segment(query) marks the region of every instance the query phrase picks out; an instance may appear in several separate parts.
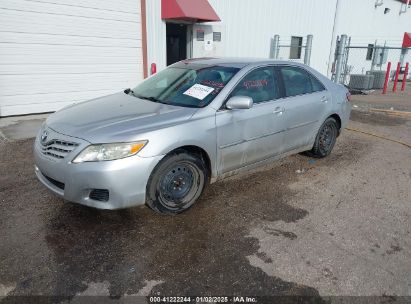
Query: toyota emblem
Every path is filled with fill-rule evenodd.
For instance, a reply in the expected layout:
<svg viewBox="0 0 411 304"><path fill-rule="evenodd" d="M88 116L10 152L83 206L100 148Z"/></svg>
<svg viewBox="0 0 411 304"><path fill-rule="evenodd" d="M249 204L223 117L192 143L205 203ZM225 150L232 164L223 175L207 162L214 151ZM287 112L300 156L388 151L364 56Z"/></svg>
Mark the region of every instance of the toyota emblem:
<svg viewBox="0 0 411 304"><path fill-rule="evenodd" d="M45 143L48 137L48 131L46 130L44 130L41 136L41 142L44 143Z"/></svg>

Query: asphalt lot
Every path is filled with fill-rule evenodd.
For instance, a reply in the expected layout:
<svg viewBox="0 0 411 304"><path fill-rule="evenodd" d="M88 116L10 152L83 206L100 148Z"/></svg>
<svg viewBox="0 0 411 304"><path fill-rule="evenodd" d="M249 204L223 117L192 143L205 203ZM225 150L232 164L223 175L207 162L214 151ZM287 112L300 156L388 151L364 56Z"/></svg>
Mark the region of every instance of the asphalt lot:
<svg viewBox="0 0 411 304"><path fill-rule="evenodd" d="M342 133L332 154L326 159L316 160L300 155L292 156L256 171L234 177L210 186L200 201L186 213L172 217L155 214L146 207L117 211L100 211L65 202L48 191L37 181L33 170L32 139L10 141L0 138L0 296L27 295L61 295L75 298L82 295L100 295L121 298L127 295L316 295L324 296L339 295L411 296L411 149L396 143L347 130ZM354 111L349 127L359 128L411 143L411 119L392 117L386 115Z"/></svg>

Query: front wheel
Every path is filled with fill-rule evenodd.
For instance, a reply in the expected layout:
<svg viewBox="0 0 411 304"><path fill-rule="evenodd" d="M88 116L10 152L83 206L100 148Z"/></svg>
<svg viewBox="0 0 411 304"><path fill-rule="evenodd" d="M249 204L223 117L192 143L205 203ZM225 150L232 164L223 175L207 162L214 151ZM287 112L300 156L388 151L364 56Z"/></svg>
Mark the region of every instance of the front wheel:
<svg viewBox="0 0 411 304"><path fill-rule="evenodd" d="M147 186L147 195L146 202L149 207L158 213L167 214L177 214L182 212L192 206L199 197L204 189L207 179L207 172L205 164L202 158L197 156L192 155L185 152L178 153L166 156L157 166L153 171L149 179Z"/></svg>
<svg viewBox="0 0 411 304"><path fill-rule="evenodd" d="M314 145L311 151L309 151L309 155L318 158L322 158L328 156L331 152L335 144L338 133L338 127L337 123L335 119L330 116L321 126L316 137Z"/></svg>

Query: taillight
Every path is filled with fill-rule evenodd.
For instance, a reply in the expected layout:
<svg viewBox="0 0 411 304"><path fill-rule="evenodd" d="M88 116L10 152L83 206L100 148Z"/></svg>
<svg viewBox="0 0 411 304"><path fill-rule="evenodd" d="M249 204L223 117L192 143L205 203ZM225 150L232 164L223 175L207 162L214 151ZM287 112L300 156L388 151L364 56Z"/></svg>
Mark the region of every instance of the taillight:
<svg viewBox="0 0 411 304"><path fill-rule="evenodd" d="M347 101L349 101L350 103L351 99L351 94L352 93L348 92L346 94Z"/></svg>

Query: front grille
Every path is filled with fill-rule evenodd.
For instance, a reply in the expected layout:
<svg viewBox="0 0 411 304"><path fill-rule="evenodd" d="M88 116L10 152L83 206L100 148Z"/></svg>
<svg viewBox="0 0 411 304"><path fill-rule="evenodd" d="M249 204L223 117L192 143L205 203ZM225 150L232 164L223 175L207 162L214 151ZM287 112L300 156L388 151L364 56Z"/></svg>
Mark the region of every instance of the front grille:
<svg viewBox="0 0 411 304"><path fill-rule="evenodd" d="M64 190L65 186L65 184L54 179L43 174L43 175L47 180L58 188L62 190Z"/></svg>
<svg viewBox="0 0 411 304"><path fill-rule="evenodd" d="M63 159L68 154L74 150L79 144L77 143L60 140L54 139L42 144L40 145L42 154L50 156L59 159Z"/></svg>
<svg viewBox="0 0 411 304"><path fill-rule="evenodd" d="M89 198L98 201L107 202L109 199L109 191L106 189L94 189L90 191Z"/></svg>

